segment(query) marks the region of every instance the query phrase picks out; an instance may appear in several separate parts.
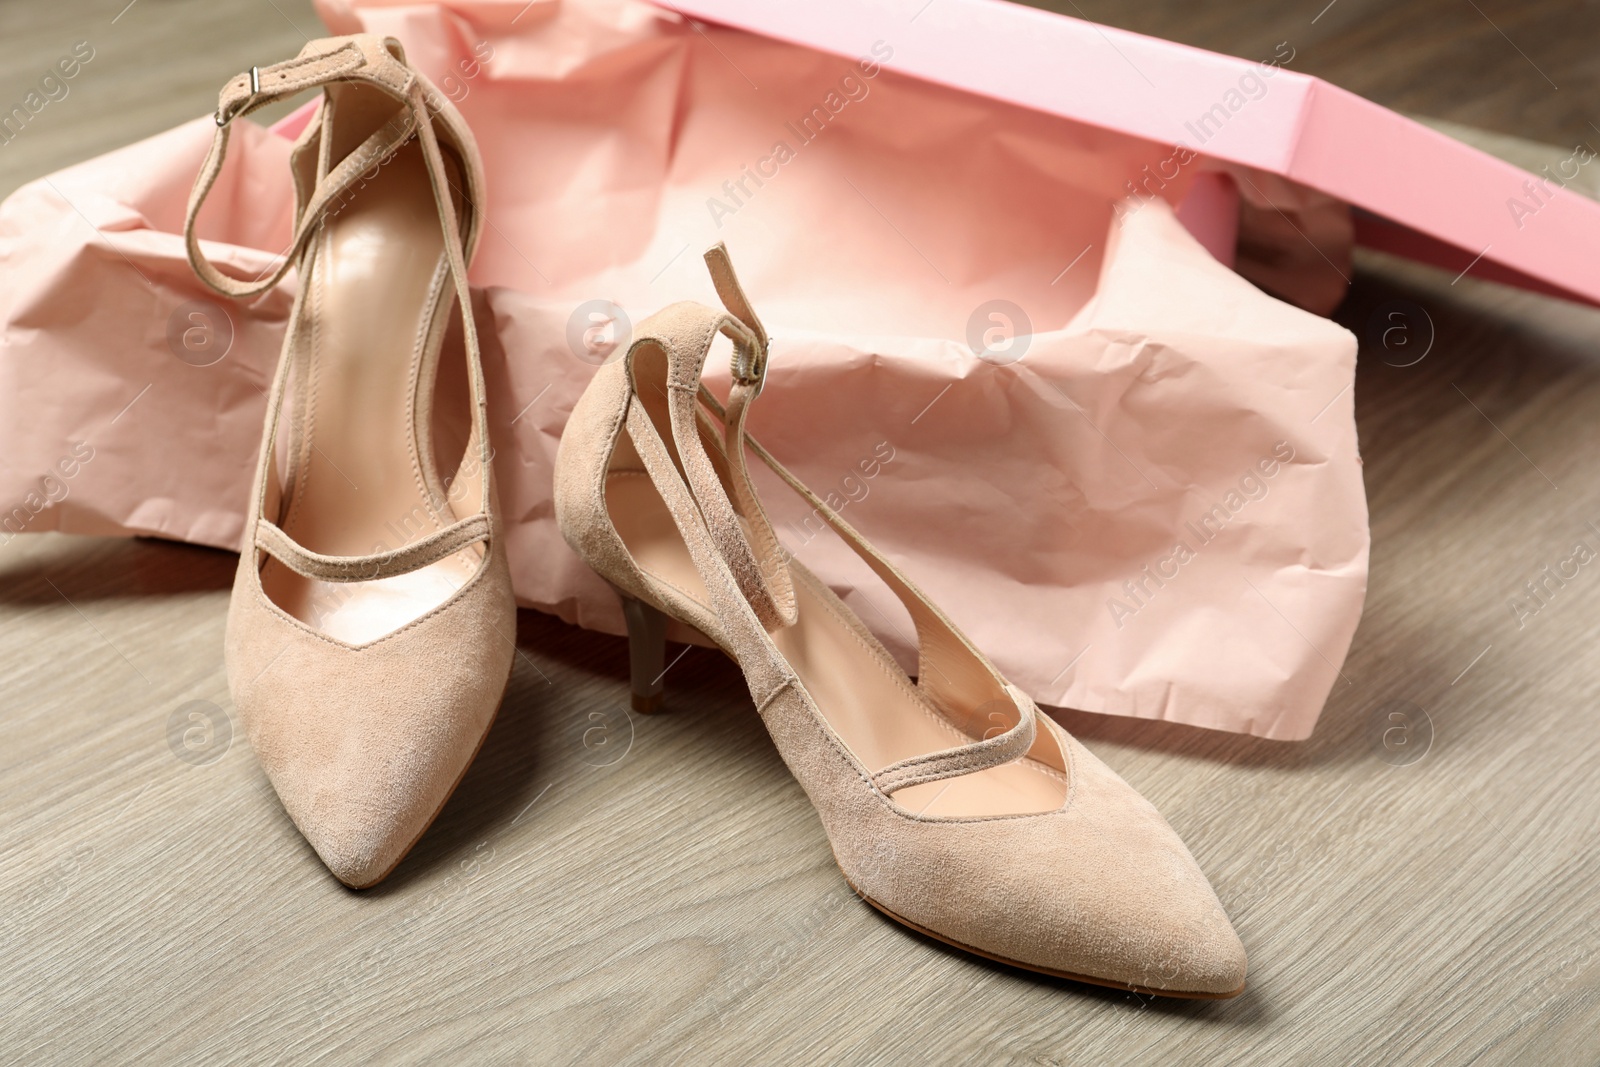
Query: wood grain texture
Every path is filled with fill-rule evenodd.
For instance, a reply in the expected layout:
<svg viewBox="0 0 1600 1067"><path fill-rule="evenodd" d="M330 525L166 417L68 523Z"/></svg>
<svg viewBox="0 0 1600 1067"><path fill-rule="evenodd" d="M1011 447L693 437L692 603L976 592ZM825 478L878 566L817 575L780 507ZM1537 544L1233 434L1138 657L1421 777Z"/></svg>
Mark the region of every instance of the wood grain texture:
<svg viewBox="0 0 1600 1067"><path fill-rule="evenodd" d="M340 888L296 833L241 737L196 734L180 760L170 740L191 700L230 710L220 651L233 557L177 544L24 535L0 549L0 1063L822 1063L1600 1063L1600 726L1594 703L1600 669L1600 565L1585 566L1531 615L1509 607L1540 568L1567 558L1579 539L1600 550L1599 313L1366 255L1339 319L1365 339L1355 398L1375 535L1368 609L1339 684L1311 741L1290 745L1066 711L1061 719L1170 817L1213 880L1253 959L1249 991L1231 1003L1164 1002L1037 977L967 957L897 927L855 899L838 874L813 811L776 756L730 663L693 648L669 669L671 712L647 719L627 713L623 643L522 612L517 666L500 720L441 819L387 882L359 895ZM1250 56L1304 26L1320 71L1389 104L1564 144L1594 67L1590 9L1480 4L1563 84L1560 98L1468 5L1339 3L1310 28L1316 5L1290 15L1259 0L1212 5L1083 3L1084 14ZM206 112L226 75L293 51L318 28L305 0L140 0L134 5L73 2L0 6L0 102L18 94L72 41L92 39L98 54L70 94L0 152L1 188ZM1431 749L1409 766L1386 762L1373 713L1391 701L1413 701L1432 723ZM1418 345L1432 322L1427 358L1380 343L1396 301ZM1472 56L1447 78L1417 56Z"/></svg>

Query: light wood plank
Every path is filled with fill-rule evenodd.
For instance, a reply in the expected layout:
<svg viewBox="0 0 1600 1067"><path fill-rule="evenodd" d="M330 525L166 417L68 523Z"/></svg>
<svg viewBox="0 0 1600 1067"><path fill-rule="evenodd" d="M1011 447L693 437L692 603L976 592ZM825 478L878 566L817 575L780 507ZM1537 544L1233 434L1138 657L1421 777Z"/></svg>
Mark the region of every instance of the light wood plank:
<svg viewBox="0 0 1600 1067"><path fill-rule="evenodd" d="M1600 549L1600 418L1599 313L1366 255L1340 320L1361 335L1380 306L1403 299L1426 310L1438 336L1423 362L1399 368L1364 350L1355 396L1375 537L1368 613L1315 737L1290 745L1064 711L1062 720L1169 815L1213 879L1253 957L1250 991L1229 1003L1166 1003L1024 975L907 934L855 900L839 877L814 814L772 749L730 664L695 648L670 671L672 713L650 718L627 715L622 643L523 612L519 657L502 716L456 796L410 858L377 890L354 895L330 879L284 815L241 737L207 765L181 762L168 744L168 717L188 700L229 706L220 653L232 556L168 543L25 536L0 549L0 675L7 731L0 766L0 1061L22 1063L288 1062L471 1063L853 1062L1182 1063L1591 1063L1600 1058L1600 908L1594 843L1600 833L1600 728L1594 710L1600 567L1588 567L1522 627L1507 604L1540 567L1564 557L1578 538ZM1303 32L1306 62L1383 102L1563 145L1593 69L1592 49L1544 3L1487 12L1574 91L1560 97L1470 8L1427 3L1396 9L1343 0L1316 24L1253 0L1214 6L1096 3L1083 13L1250 56ZM220 76L295 50L316 21L304 0L140 0L113 23L120 2L0 6L0 102L15 95L74 40L91 39L98 53L70 94L0 152L0 189L210 110ZM1373 753L1372 711L1396 699L1425 708L1436 736L1420 762L1396 767ZM1456 54L1474 58L1471 71L1437 69Z"/></svg>

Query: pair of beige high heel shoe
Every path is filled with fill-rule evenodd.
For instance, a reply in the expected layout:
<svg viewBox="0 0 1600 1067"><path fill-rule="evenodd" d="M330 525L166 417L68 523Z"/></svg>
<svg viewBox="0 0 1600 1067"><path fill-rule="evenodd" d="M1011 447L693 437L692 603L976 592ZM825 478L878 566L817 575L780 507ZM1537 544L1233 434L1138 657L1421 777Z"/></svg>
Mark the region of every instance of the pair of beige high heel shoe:
<svg viewBox="0 0 1600 1067"><path fill-rule="evenodd" d="M395 867L440 810L479 748L501 700L514 655L515 611L490 462L485 391L466 273L481 225L482 174L473 139L457 112L386 38L365 35L312 42L296 59L236 77L221 93L217 133L187 213L190 259L205 282L235 298L263 292L297 264L300 285L272 392L227 630L226 658L235 707L288 812L333 873L352 888L374 885ZM1242 991L1245 953L1205 876L1157 811L1001 676L907 578L744 432L767 370L768 338L719 245L705 257L725 310L676 303L641 323L624 359L601 366L570 418L557 456L555 497L560 527L574 550L622 594L629 629L635 708L651 712L660 702L666 616L694 626L739 664L774 743L818 810L845 878L865 900L901 923L981 955L1033 970L1150 993L1219 999ZM194 219L221 166L231 121L263 104L321 86L321 106L292 151L298 210L293 248L276 273L246 281L216 270L194 236ZM799 493L903 602L917 628L920 667L913 681L848 607L780 545L749 478L750 452ZM460 313L472 426L455 473L441 477L432 407L444 333ZM720 336L732 341L732 387L720 401L700 382L707 354Z"/></svg>

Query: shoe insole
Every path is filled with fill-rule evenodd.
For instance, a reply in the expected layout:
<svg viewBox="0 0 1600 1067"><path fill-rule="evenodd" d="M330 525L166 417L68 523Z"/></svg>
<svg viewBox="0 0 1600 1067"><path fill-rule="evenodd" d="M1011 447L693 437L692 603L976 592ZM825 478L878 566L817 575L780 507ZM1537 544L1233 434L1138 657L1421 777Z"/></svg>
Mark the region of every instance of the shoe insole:
<svg viewBox="0 0 1600 1067"><path fill-rule="evenodd" d="M314 243L300 298L311 345L305 381L297 383L302 433L282 526L304 548L328 555L361 555L402 547L455 521L449 502L430 507L429 494L415 443L418 391L434 385L418 376L429 369L425 350L441 288L450 299L443 234L421 146L414 138L346 195L344 204L329 213ZM484 550L477 544L417 571L370 581L336 584L305 578L270 559L261 575L266 594L287 613L339 640L362 645L394 631L440 605L477 570ZM331 160L335 163L397 113L397 102L367 87L341 86L335 100Z"/></svg>
<svg viewBox="0 0 1600 1067"><path fill-rule="evenodd" d="M871 772L899 761L973 741L931 707L882 645L845 620L850 610L797 560L790 563L798 605L798 622L770 635L830 725ZM901 789L893 795L895 802L914 813L935 816L984 816L1055 811L1065 802L1067 783L1062 773L1037 761L1026 758L978 772ZM711 610L706 588L660 494L641 471L615 471L607 477L606 500L613 524L640 568Z"/></svg>

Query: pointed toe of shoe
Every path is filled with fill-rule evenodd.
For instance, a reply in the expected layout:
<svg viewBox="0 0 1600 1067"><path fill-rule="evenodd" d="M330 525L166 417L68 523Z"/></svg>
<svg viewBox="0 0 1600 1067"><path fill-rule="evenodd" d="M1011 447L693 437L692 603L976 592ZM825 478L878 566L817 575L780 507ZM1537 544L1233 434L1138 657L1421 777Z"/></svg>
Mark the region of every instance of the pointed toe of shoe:
<svg viewBox="0 0 1600 1067"><path fill-rule="evenodd" d="M288 815L334 876L350 888L367 888L382 880L418 840L451 794L487 730L494 709L451 709L428 735L411 736L384 721L381 697L370 715L350 715L345 707L313 704L286 706L259 700L243 716L253 746Z"/></svg>
<svg viewBox="0 0 1600 1067"><path fill-rule="evenodd" d="M1055 944L1063 968L1142 990L1198 997L1226 998L1242 991L1247 976L1246 952L1212 886L1185 845L1155 807L1074 739L1068 739L1075 785L1069 808L1043 822L1039 854L1048 857L1061 876L1049 898L1056 924L1075 935Z"/></svg>
<svg viewBox="0 0 1600 1067"><path fill-rule="evenodd" d="M329 871L341 882L352 889L365 889L381 881L398 863L431 820L430 803L443 803L420 791L417 797L406 797L393 806L371 804L373 783L328 775L323 781L309 780L311 775L270 775L284 807Z"/></svg>
<svg viewBox="0 0 1600 1067"><path fill-rule="evenodd" d="M851 882L883 910L948 942L1024 967L1111 986L1185 997L1224 998L1243 991L1247 965L1244 948L1210 885L1186 847L1153 806L1078 743L1062 733L1072 761L1070 799L1060 811L1030 816L974 820L898 820L885 826L879 841L844 867Z"/></svg>
<svg viewBox="0 0 1600 1067"><path fill-rule="evenodd" d="M1248 964L1245 948L1232 925L1218 905L1215 911L1207 914L1202 921L1181 931L1189 950L1184 955L1174 960L1160 977L1164 984L1153 988L1181 991L1212 998L1224 999L1238 995L1245 989Z"/></svg>
<svg viewBox="0 0 1600 1067"><path fill-rule="evenodd" d="M496 713L510 671L515 620L509 585L481 572L456 597L431 614L371 644L353 648L315 633L253 596L249 587L236 589L228 626L228 667L235 706L255 752L292 820L335 877L352 888L370 887L388 874L434 819L474 757Z"/></svg>

